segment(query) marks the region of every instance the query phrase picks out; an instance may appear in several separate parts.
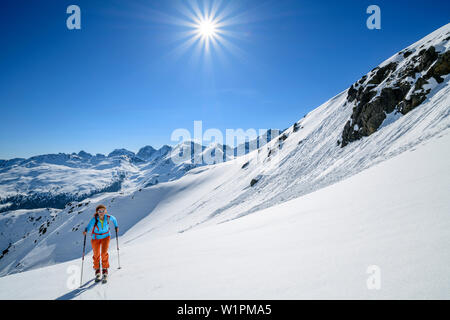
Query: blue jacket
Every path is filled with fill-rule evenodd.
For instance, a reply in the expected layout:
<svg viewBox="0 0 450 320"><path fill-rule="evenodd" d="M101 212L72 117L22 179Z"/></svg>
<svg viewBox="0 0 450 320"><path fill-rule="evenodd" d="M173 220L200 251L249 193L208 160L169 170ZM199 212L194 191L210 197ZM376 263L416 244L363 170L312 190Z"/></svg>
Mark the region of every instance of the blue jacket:
<svg viewBox="0 0 450 320"><path fill-rule="evenodd" d="M116 228L119 226L115 217L111 215L105 214L103 224L97 215L97 217L94 216L90 221L88 225L85 229L86 233L92 229L92 239L103 239L109 236L110 236L110 232L109 223L111 220Z"/></svg>

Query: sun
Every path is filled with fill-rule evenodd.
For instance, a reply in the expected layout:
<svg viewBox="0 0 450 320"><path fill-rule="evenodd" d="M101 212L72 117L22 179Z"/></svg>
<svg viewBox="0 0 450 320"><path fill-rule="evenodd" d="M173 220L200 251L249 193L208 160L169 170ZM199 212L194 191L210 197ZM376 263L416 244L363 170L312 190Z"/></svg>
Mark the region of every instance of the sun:
<svg viewBox="0 0 450 320"><path fill-rule="evenodd" d="M217 36L217 24L212 21L209 19L202 19L198 24L196 28L197 29L197 33L204 38L216 38Z"/></svg>
<svg viewBox="0 0 450 320"><path fill-rule="evenodd" d="M178 34L174 38L178 44L170 53L179 57L192 49L196 57L206 58L208 56L213 56L224 59L229 55L225 51L239 58L244 58L245 54L237 45L237 43L247 38L248 33L242 32L242 29L251 18L249 10L240 10L239 1L235 2L220 0L187 0L174 5L175 15L165 15L165 23L172 24L179 28Z"/></svg>

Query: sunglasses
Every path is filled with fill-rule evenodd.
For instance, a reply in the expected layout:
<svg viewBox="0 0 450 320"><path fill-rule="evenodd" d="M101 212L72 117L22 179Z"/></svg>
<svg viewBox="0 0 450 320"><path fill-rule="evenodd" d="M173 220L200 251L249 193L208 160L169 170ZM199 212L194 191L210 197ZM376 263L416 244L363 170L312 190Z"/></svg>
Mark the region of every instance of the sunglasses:
<svg viewBox="0 0 450 320"><path fill-rule="evenodd" d="M107 210L103 209L101 209L97 211L99 212L97 213L103 213Z"/></svg>

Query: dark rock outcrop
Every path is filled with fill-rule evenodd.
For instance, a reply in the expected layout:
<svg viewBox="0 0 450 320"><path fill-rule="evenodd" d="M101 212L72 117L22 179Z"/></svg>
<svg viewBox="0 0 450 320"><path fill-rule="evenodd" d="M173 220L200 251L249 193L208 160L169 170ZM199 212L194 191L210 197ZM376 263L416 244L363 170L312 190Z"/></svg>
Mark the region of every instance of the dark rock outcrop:
<svg viewBox="0 0 450 320"><path fill-rule="evenodd" d="M391 62L381 67L376 67L367 75L363 77L349 88L346 102L355 104L350 118L344 126L340 143L341 147L345 147L349 143L376 132L383 122L387 114L396 111L405 115L425 101L431 89L425 89L424 85L429 84L432 77L437 83L441 83L445 80L441 77L450 73L450 52L437 52L435 47L431 46L427 49L423 49L416 53L411 49L401 54L407 63L400 64L396 62Z"/></svg>

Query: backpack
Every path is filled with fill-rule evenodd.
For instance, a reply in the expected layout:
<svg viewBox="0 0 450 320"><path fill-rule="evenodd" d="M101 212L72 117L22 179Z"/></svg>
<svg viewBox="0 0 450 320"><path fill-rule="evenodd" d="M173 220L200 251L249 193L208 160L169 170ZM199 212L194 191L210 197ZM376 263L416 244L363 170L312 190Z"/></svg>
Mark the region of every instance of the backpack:
<svg viewBox="0 0 450 320"><path fill-rule="evenodd" d="M107 225L108 223L108 232L100 234L95 232L95 229L96 227L99 232L99 229L97 225L99 220L98 218L98 214L96 213L94 214L95 222L92 232L95 235L103 235L110 232L109 227L109 225L110 215L105 214ZM95 239L95 236L94 237Z"/></svg>

